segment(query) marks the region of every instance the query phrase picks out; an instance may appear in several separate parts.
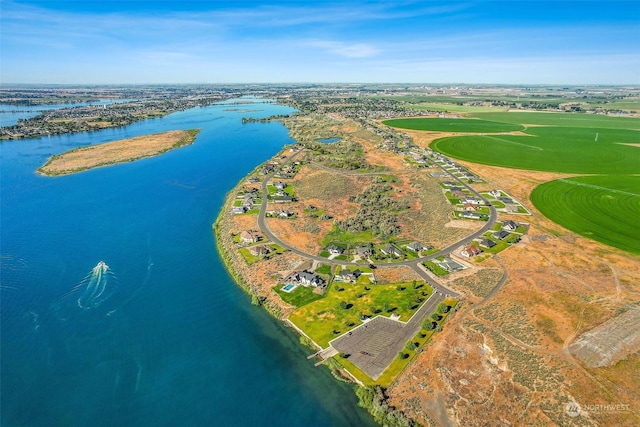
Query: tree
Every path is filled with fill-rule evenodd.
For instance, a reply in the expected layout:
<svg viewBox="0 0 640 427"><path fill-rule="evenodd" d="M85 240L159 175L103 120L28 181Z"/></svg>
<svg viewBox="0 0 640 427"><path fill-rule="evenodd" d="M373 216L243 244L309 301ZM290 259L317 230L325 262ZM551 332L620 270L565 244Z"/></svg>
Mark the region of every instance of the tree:
<svg viewBox="0 0 640 427"><path fill-rule="evenodd" d="M425 320L422 325L425 330L434 330L436 325L434 322L429 319L425 319Z"/></svg>
<svg viewBox="0 0 640 427"><path fill-rule="evenodd" d="M439 313L448 313L451 307L443 302L440 302L437 307L436 311Z"/></svg>

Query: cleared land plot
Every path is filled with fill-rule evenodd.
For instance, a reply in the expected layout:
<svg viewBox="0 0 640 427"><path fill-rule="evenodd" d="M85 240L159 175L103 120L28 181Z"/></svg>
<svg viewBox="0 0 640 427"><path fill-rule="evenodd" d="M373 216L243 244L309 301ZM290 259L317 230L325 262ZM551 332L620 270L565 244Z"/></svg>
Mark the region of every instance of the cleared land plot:
<svg viewBox="0 0 640 427"><path fill-rule="evenodd" d="M173 149L192 144L200 130L175 130L162 133L148 135L73 149L62 154L53 156L37 171L41 174L51 176L71 174L94 168L127 162L158 155Z"/></svg>
<svg viewBox="0 0 640 427"><path fill-rule="evenodd" d="M525 132L531 136L502 135L498 136L480 135L444 138L436 140L431 144L431 148L452 157L477 163L520 169L574 173L612 173L625 174L638 172L638 160L640 156L640 148L622 144L627 143L636 144L640 143L640 131L599 128L534 127Z"/></svg>
<svg viewBox="0 0 640 427"><path fill-rule="evenodd" d="M431 287L423 283L418 283L418 288L414 289L411 283L366 286L358 284L334 283L330 287L325 298L306 305L291 313L289 320L299 327L311 338L321 346L326 347L331 340L361 324L360 318L362 314L370 316L379 315L389 316L393 314L399 315L401 321L407 321L415 312L419 305L431 295L432 291Z"/></svg>
<svg viewBox="0 0 640 427"><path fill-rule="evenodd" d="M492 121L473 119L428 118L413 118L411 119L396 119L383 121L384 124L395 128L415 130L455 132L489 132L493 133L524 130L524 126L512 123L503 123Z"/></svg>
<svg viewBox="0 0 640 427"><path fill-rule="evenodd" d="M581 235L620 249L640 254L640 187L640 176L591 176L589 177L579 177L557 180L545 183L535 188L531 195L532 202L543 214L562 226Z"/></svg>
<svg viewBox="0 0 640 427"><path fill-rule="evenodd" d="M569 350L581 359L588 367L601 367L614 365L618 361L627 357L640 349L640 311L637 307L629 310L619 316L615 317L583 334L570 345Z"/></svg>

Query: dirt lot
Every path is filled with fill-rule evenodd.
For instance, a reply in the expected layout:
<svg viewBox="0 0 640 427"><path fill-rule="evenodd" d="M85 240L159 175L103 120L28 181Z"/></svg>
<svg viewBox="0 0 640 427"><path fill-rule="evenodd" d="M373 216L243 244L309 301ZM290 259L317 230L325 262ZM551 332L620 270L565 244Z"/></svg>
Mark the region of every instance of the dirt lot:
<svg viewBox="0 0 640 427"><path fill-rule="evenodd" d="M63 175L103 166L131 161L160 154L175 148L192 143L196 139L186 130L175 130L162 133L137 137L74 149L65 153L50 158L44 166L38 170L44 175Z"/></svg>

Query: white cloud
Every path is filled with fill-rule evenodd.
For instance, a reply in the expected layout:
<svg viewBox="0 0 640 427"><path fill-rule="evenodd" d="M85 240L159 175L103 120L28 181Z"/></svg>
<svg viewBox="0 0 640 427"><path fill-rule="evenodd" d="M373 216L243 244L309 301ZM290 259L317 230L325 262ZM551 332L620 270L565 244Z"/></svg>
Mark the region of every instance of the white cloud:
<svg viewBox="0 0 640 427"><path fill-rule="evenodd" d="M380 50L370 44L362 43L349 43L336 41L316 40L304 42L303 45L322 49L334 54L344 57L351 58L366 58L375 56L379 54Z"/></svg>

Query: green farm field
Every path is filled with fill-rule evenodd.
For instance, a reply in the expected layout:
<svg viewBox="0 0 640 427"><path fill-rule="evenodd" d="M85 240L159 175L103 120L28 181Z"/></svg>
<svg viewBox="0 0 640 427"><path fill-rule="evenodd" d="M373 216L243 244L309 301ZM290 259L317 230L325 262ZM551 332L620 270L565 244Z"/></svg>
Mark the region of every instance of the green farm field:
<svg viewBox="0 0 640 427"><path fill-rule="evenodd" d="M640 176L586 176L550 181L539 186L531 193L531 199L535 206L546 216L555 222L578 234L632 253L640 254Z"/></svg>
<svg viewBox="0 0 640 427"><path fill-rule="evenodd" d="M437 139L430 144L431 148L451 157L477 163L516 169L583 174L597 174L605 176L581 177L554 181L540 185L531 195L532 203L547 217L570 230L599 242L634 253L640 254L640 176L630 176L640 173L640 118L584 114L537 112L478 112L468 114L480 120L525 125L524 135L479 135L459 136ZM440 130L434 126L427 130Z"/></svg>
<svg viewBox="0 0 640 427"><path fill-rule="evenodd" d="M607 128L551 127L542 126L526 129L527 136L507 135L479 135L450 137L438 139L431 144L431 148L452 157L477 163L520 169L556 172L606 174L627 174L640 172L640 148L623 144L640 144L640 131Z"/></svg>
<svg viewBox="0 0 640 427"><path fill-rule="evenodd" d="M640 130L640 119L633 117L624 117L588 114L546 112L545 112L480 112L469 115L473 117L484 120L526 125L555 126L569 127L592 128L631 129Z"/></svg>
<svg viewBox="0 0 640 427"><path fill-rule="evenodd" d="M395 119L383 121L384 124L396 128L415 130L422 130L452 132L472 132L476 133L485 132L495 133L516 131L523 130L524 126L513 123L506 123L476 119L461 119L439 118L414 118L410 119Z"/></svg>

